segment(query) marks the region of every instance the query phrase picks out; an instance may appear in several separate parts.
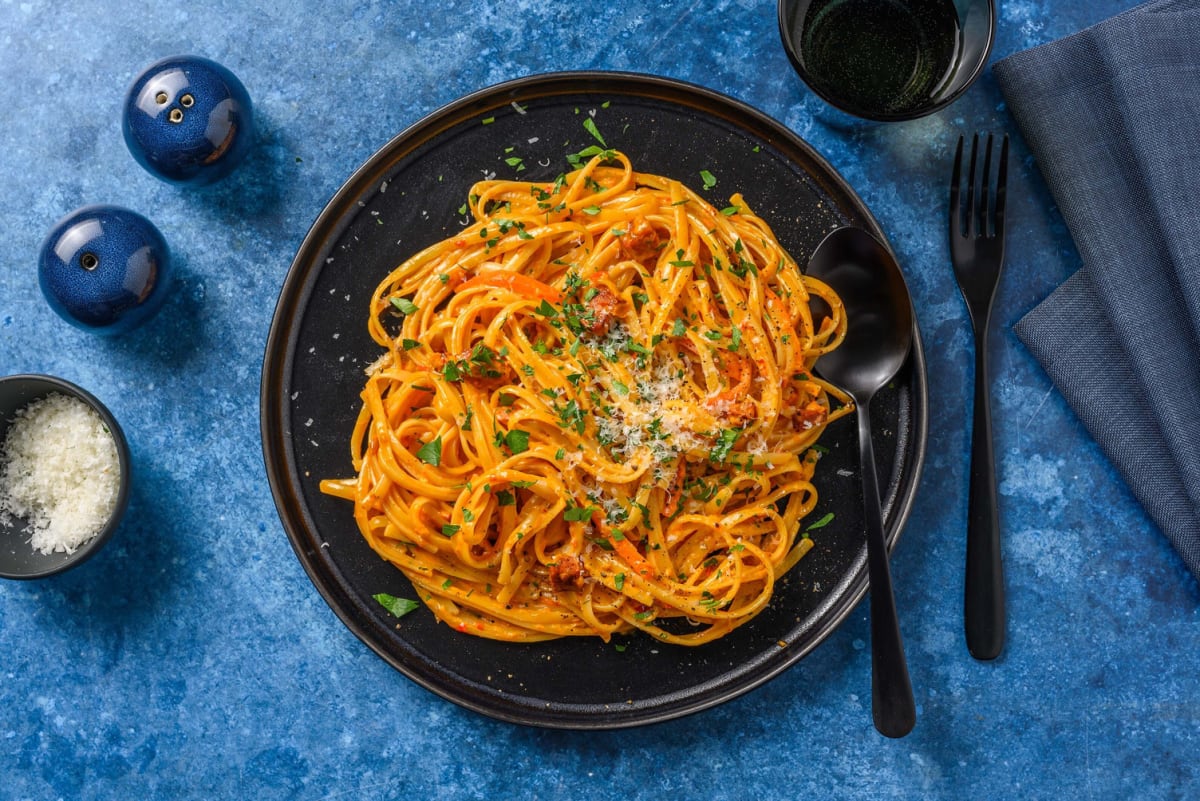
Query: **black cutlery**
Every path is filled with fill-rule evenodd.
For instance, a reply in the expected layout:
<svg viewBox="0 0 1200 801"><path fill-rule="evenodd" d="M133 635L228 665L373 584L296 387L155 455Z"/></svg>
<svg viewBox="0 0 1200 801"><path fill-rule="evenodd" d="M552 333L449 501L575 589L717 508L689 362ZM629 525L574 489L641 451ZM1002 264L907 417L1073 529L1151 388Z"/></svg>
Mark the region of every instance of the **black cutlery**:
<svg viewBox="0 0 1200 801"><path fill-rule="evenodd" d="M807 273L831 286L846 307L847 333L839 347L817 359L816 370L827 380L843 388L853 399L856 406L868 558L872 662L872 707L874 723L879 733L895 738L906 736L915 725L915 703L901 637L886 545L871 432L870 403L876 392L890 382L908 358L912 340L913 314L903 276L891 253L871 235L860 228L844 227L831 232L817 248L809 262Z"/></svg>
<svg viewBox="0 0 1200 801"><path fill-rule="evenodd" d="M1005 591L1000 539L989 392L988 338L991 309L1005 258L1005 213L1008 136L1002 138L993 187L992 176L994 137L988 133L979 170L980 134L973 135L965 191L965 200L960 199L963 175L964 137L959 138L952 175L949 208L950 252L955 275L972 322L975 345L974 403L969 488L967 544L964 600L964 624L968 650L976 659L989 660L999 656L1005 641Z"/></svg>

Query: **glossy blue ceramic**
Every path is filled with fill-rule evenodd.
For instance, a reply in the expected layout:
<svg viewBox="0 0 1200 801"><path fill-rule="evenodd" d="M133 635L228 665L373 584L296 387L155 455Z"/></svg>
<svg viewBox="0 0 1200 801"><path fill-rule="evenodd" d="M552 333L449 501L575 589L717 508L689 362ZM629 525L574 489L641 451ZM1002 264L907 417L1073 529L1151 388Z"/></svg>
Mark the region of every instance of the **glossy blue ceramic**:
<svg viewBox="0 0 1200 801"><path fill-rule="evenodd" d="M38 275L41 289L51 307L64 319L79 328L104 334L119 334L137 327L158 311L166 297L171 275L169 249L159 230L143 216L127 209L111 205L93 205L79 208L58 221L44 240L40 251Z"/></svg>
<svg viewBox="0 0 1200 801"><path fill-rule="evenodd" d="M175 56L155 62L136 78L128 90L124 105L122 128L126 143L135 160L158 178L176 184L205 185L225 177L247 154L253 145L254 131L251 100L244 86L232 72L214 61L199 56Z"/></svg>

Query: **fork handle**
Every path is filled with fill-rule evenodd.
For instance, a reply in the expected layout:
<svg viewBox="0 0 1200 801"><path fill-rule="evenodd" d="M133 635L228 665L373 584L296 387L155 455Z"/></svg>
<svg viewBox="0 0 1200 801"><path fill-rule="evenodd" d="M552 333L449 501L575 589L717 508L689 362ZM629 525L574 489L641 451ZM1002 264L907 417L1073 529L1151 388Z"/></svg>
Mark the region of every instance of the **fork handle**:
<svg viewBox="0 0 1200 801"><path fill-rule="evenodd" d="M970 469L964 605L965 634L969 651L976 659L989 660L998 656L1003 648L1005 637L1005 591L1001 554L991 417L986 337L977 336L973 426Z"/></svg>

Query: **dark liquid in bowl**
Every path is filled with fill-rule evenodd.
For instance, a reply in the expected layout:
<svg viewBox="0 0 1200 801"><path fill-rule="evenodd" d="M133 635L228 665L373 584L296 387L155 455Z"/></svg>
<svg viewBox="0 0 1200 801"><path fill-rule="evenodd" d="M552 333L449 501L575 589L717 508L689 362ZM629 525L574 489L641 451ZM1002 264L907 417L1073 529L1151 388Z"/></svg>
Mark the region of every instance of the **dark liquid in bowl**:
<svg viewBox="0 0 1200 801"><path fill-rule="evenodd" d="M962 38L958 13L952 0L816 0L799 4L791 23L791 33L797 54L813 88L849 112L867 115L892 114L901 115L933 103L949 86L960 55Z"/></svg>

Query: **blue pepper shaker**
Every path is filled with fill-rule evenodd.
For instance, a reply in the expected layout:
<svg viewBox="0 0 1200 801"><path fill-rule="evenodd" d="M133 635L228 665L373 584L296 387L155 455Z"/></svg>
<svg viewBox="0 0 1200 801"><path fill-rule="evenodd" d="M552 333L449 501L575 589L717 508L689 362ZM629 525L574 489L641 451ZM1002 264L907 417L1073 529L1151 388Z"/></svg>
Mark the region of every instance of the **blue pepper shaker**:
<svg viewBox="0 0 1200 801"><path fill-rule="evenodd" d="M175 56L155 62L136 78L127 92L123 111L122 128L126 144L137 162L161 180L182 185L206 185L225 177L246 155L252 146L254 136L253 113L250 98L244 86L232 72L214 61L199 56Z"/></svg>
<svg viewBox="0 0 1200 801"><path fill-rule="evenodd" d="M115 205L92 205L80 208L59 220L47 235L41 247L38 272L40 288L53 310L70 323L82 329L107 335L124 333L142 324L159 310L167 296L172 272L167 244L158 229L140 214Z"/></svg>

